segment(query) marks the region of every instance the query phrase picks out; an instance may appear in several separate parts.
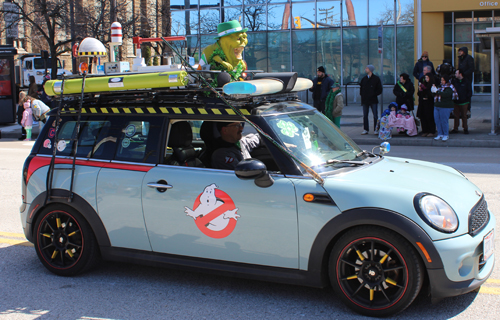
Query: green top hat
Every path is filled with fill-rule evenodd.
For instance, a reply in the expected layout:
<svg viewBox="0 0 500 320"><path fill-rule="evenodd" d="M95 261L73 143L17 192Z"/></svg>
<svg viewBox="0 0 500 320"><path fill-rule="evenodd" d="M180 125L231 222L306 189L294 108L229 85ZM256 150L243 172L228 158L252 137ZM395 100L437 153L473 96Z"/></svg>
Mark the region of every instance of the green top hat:
<svg viewBox="0 0 500 320"><path fill-rule="evenodd" d="M216 38L215 36L215 39L219 39L219 38L233 33L240 32L247 32L249 28L242 28L240 24L237 20L233 20L227 22L219 23L217 27L217 32L218 34Z"/></svg>

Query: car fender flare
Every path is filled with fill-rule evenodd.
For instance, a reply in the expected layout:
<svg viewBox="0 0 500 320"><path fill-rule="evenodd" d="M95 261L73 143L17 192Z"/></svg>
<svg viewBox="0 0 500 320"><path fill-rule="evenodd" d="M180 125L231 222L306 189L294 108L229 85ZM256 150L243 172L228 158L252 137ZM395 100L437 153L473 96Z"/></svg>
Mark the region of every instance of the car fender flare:
<svg viewBox="0 0 500 320"><path fill-rule="evenodd" d="M111 246L109 237L102 221L95 210L87 201L77 194L74 194L71 202L69 202L65 199L53 199L45 204L46 196L47 191L44 191L35 198L30 205L27 218L27 227L25 231L25 235L30 242L33 242L34 230L34 223L42 210L53 204L58 203L66 205L78 211L87 221L90 225L95 235L100 247L107 247ZM54 196L58 196L63 197L68 195L68 190L57 189L53 189L51 193Z"/></svg>
<svg viewBox="0 0 500 320"><path fill-rule="evenodd" d="M347 210L330 220L319 232L314 241L310 252L308 266L308 272L322 278L317 281L321 281L324 285L328 283L328 263L328 256L335 242L343 233L349 229L357 226L370 225L382 227L389 229L403 236L415 249L421 258L427 269L443 269L443 264L441 258L428 234L419 226L415 222L396 212L379 208L356 208ZM422 250L417 244L418 241L426 250L431 260L430 263Z"/></svg>

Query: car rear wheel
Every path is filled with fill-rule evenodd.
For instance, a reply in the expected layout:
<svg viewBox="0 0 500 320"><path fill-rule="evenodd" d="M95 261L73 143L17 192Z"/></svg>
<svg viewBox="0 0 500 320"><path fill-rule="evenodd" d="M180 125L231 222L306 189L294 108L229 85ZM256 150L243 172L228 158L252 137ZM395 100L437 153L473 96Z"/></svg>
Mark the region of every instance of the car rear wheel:
<svg viewBox="0 0 500 320"><path fill-rule="evenodd" d="M35 225L35 241L34 245L38 256L44 266L49 270L57 275L68 276L76 275L85 271L92 267L97 262L98 256L98 245L91 227L81 214L72 208L62 205L54 205L44 210L40 215Z"/></svg>
<svg viewBox="0 0 500 320"><path fill-rule="evenodd" d="M329 262L329 275L334 290L350 308L359 313L369 316L385 317L400 312L409 306L418 294L423 284L423 265L416 252L404 238L389 230L377 227L370 227L366 226L350 230L337 241L332 250Z"/></svg>

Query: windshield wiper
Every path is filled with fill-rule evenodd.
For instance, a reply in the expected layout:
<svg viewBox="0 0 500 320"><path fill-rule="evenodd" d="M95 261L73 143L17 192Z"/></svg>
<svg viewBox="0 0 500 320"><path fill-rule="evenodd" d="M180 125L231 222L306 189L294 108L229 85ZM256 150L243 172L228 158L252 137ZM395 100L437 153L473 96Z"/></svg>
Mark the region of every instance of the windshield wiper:
<svg viewBox="0 0 500 320"><path fill-rule="evenodd" d="M343 160L331 159L327 161L327 164L332 164L341 163L357 165L362 165L369 164L369 162L360 161L350 160Z"/></svg>

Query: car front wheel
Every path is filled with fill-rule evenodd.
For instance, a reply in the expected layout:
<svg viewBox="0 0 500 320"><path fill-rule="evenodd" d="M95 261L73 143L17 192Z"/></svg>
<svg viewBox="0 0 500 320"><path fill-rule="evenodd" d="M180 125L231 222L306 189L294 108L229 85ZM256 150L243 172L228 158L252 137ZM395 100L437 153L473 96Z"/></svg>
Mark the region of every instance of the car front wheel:
<svg viewBox="0 0 500 320"><path fill-rule="evenodd" d="M336 243L331 252L329 263L329 275L334 290L350 308L361 314L381 317L388 316L400 312L409 306L418 294L423 284L423 265L417 254L407 241L399 235L387 229L366 226L352 229L342 236Z"/></svg>

